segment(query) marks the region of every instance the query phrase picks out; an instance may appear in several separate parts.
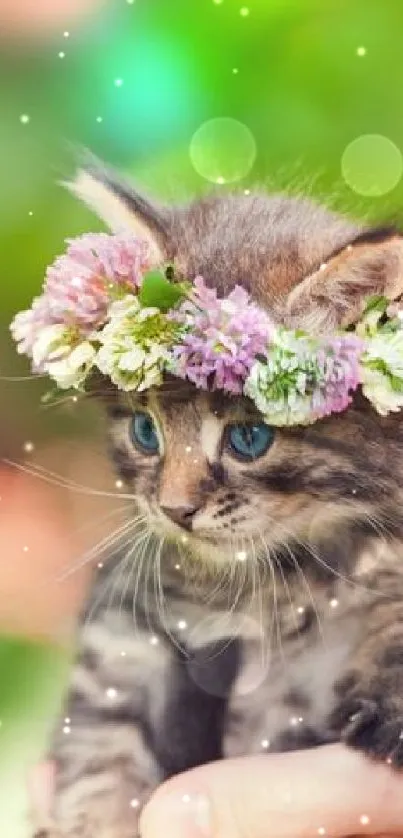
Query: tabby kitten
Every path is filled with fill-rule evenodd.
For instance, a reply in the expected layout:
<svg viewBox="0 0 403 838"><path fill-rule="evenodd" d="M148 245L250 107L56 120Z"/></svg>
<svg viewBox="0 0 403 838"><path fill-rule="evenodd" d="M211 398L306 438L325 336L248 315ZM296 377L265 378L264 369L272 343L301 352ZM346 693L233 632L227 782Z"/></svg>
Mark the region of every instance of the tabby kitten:
<svg viewBox="0 0 403 838"><path fill-rule="evenodd" d="M341 740L395 766L403 766L403 432L399 413L383 418L358 394L349 410L305 428L274 429L267 426L249 400L202 392L173 378L157 390L138 395L110 391L102 396L109 414L111 451L119 474L133 497L133 526L126 533L122 547L100 569L78 636L78 655L62 716L70 719L68 736L59 725L51 753L57 765L57 791L49 834L71 838L134 838L142 806L155 788L169 776L208 761L262 751L279 752ZM149 241L157 263L173 263L176 278L202 276L224 296L239 282L277 320L319 333L355 322L369 293L403 293L403 242L394 231L365 229L304 199L273 195L214 195L183 207L157 208L107 171L92 164L80 173L71 188L115 230L126 227Z"/></svg>

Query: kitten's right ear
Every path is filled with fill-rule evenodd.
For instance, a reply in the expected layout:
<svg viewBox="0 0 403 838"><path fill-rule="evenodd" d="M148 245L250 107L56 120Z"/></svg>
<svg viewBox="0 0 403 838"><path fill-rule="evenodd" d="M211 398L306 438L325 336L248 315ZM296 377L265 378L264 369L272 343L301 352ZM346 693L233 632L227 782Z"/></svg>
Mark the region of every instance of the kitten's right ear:
<svg viewBox="0 0 403 838"><path fill-rule="evenodd" d="M137 193L129 184L124 182L116 173L91 156L85 158L81 166L72 180L62 182L65 187L94 211L106 224L112 232L119 232L130 231L139 237L148 241L152 258L156 263L164 260L168 254L168 211L156 205Z"/></svg>
<svg viewBox="0 0 403 838"><path fill-rule="evenodd" d="M332 256L315 271L299 283L291 292L286 300L284 321L289 327L305 329L314 333L328 333L334 329L345 328L357 322L362 314L368 301L368 297L380 295L386 297L390 302L403 299L403 238L397 231L385 229L367 229Z"/></svg>

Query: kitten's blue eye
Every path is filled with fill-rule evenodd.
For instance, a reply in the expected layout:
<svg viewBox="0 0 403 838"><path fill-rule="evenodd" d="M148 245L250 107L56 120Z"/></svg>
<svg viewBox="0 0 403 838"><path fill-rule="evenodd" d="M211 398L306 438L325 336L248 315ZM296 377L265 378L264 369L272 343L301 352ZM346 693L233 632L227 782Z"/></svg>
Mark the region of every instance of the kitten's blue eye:
<svg viewBox="0 0 403 838"><path fill-rule="evenodd" d="M235 454L244 459L252 460L262 456L268 449L273 442L274 438L274 429L263 423L258 424L236 424L228 426L228 439L229 445Z"/></svg>
<svg viewBox="0 0 403 838"><path fill-rule="evenodd" d="M136 412L133 416L131 424L131 439L133 443L141 452L152 455L158 453L159 449L159 443L154 423L152 418L148 413L140 412Z"/></svg>

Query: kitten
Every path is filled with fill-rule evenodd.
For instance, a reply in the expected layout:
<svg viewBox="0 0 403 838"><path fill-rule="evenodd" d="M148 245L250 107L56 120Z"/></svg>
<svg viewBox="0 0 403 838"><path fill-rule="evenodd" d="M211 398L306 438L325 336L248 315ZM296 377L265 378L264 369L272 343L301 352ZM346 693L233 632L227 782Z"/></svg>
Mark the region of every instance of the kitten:
<svg viewBox="0 0 403 838"><path fill-rule="evenodd" d="M403 433L399 413L383 418L358 394L349 410L305 428L269 429L247 399L202 392L174 378L157 390L137 395L108 390L102 397L110 418L110 446L118 473L134 496L132 525L119 548L99 572L78 636L78 655L63 713L70 720L66 733L60 725L51 750L58 769L53 831L37 833L77 838L135 838L140 810L154 789L169 776L210 760L265 751L279 752L341 740L395 766L403 766L403 454ZM113 230L125 226L148 240L157 262L173 262L177 278L201 275L224 296L239 282L278 320L320 333L355 322L369 293L397 294L403 282L402 241L393 231L365 229L306 200L281 196L213 195L184 207L158 208L103 169L91 164L76 180L71 189L97 211ZM253 436L256 456L249 456Z"/></svg>

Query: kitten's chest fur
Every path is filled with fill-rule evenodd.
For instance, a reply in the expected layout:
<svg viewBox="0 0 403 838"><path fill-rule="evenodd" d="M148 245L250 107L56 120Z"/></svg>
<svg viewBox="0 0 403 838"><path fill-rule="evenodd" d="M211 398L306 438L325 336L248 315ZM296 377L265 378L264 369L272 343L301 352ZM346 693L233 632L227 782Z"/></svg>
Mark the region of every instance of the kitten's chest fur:
<svg viewBox="0 0 403 838"><path fill-rule="evenodd" d="M83 659L96 651L99 682L116 685L127 714L137 705L144 682L153 682L154 716L161 712L161 727L169 730L174 716L189 719L193 712L192 699L180 691L184 675L209 700L211 696L225 700L222 743L223 757L307 747L329 741L326 723L335 701L334 685L340 676L362 628L355 589L339 582L327 588L317 581L279 578L273 587L272 579L243 590L239 581L207 587L205 591L188 584L180 566L172 559L163 570L158 586L146 575L137 582L137 608L133 620L133 590L123 578L116 586L113 600L98 610L84 626L82 635ZM176 703L169 699L169 692L177 695Z"/></svg>

